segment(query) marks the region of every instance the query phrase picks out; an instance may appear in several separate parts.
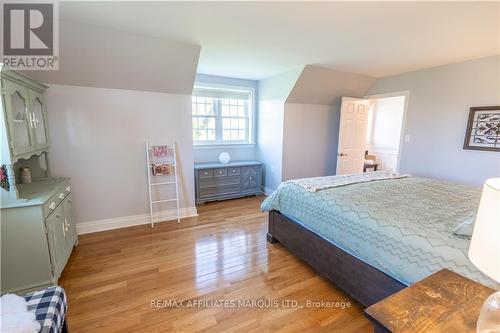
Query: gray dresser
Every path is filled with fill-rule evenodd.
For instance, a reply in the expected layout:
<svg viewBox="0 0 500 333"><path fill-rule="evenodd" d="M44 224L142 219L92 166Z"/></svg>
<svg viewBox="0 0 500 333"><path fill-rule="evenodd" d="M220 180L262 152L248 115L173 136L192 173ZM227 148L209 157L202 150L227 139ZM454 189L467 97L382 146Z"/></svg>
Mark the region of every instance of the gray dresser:
<svg viewBox="0 0 500 333"><path fill-rule="evenodd" d="M196 199L196 203L204 203L210 201L222 200L253 195L257 195L262 193L262 163L258 161L235 161L227 164L217 163L202 163L194 165L195 177Z"/></svg>

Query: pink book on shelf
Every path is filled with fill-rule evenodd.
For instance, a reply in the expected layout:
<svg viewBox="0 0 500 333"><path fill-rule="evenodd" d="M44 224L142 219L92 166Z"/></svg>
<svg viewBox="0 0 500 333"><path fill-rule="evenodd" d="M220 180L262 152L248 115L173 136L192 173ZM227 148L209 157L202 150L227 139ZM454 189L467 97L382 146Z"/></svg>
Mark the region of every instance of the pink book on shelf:
<svg viewBox="0 0 500 333"><path fill-rule="evenodd" d="M154 146L152 147L153 155L159 157L163 156L167 156L168 154L168 146Z"/></svg>

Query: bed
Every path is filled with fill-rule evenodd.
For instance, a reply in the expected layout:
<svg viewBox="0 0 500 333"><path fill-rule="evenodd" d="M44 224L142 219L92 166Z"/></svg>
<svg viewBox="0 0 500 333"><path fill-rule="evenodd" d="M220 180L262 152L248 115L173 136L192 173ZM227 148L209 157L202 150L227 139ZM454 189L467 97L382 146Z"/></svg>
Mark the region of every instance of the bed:
<svg viewBox="0 0 500 333"><path fill-rule="evenodd" d="M458 223L474 219L480 198L480 189L428 179L401 175L385 178L378 172L373 175L363 175L359 181L345 181L340 183L333 177L322 177L282 183L277 190L262 203L262 209L269 212L269 226L268 239L270 243L279 242L364 305L368 306L443 268L447 268L495 289L500 289L497 284L477 270L466 256L470 239L453 234L453 230Z"/></svg>

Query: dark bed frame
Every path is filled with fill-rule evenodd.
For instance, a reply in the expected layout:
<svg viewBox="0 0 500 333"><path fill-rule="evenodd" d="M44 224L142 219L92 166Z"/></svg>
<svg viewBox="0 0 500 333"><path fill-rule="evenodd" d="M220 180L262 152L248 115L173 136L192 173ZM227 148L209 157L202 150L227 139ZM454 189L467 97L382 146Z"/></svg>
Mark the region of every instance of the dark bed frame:
<svg viewBox="0 0 500 333"><path fill-rule="evenodd" d="M272 244L279 242L286 248L306 262L321 274L325 276L338 287L347 293L363 305L367 307L393 294L407 286L379 270L367 264L343 250L334 244L306 228L299 223L277 211L269 211L269 227L267 237L267 241Z"/></svg>

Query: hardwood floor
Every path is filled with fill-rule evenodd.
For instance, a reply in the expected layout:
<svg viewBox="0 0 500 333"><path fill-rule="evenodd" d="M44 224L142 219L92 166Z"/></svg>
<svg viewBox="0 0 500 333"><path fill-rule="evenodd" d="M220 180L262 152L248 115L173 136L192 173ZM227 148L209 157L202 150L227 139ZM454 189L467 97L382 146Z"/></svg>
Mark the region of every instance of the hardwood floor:
<svg viewBox="0 0 500 333"><path fill-rule="evenodd" d="M266 242L267 214L259 211L260 204L264 197L252 197L209 204L198 207L199 217L183 219L180 225L172 221L157 224L153 230L146 225L79 236L79 242L60 280L68 295L69 311L67 319L71 333L86 332L289 332L372 332L373 328L364 315L360 305L278 244L271 245ZM316 303L312 307L308 301L329 301L331 305ZM182 302L182 306L175 306L174 301ZM348 301L352 305L342 308Z"/></svg>

